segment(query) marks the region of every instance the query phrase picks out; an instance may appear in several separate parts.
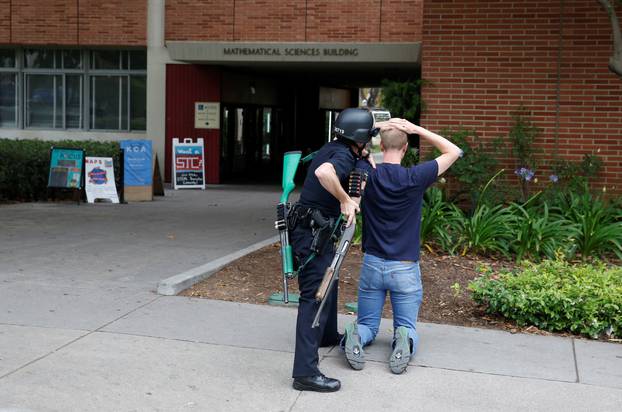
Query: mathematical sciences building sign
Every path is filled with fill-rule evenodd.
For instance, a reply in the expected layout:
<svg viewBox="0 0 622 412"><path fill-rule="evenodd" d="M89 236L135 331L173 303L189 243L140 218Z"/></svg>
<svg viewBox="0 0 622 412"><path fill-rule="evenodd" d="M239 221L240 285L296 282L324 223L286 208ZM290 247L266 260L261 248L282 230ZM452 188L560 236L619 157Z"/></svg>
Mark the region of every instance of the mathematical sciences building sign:
<svg viewBox="0 0 622 412"><path fill-rule="evenodd" d="M355 47L351 48L330 48L308 47L226 47L222 49L225 56L236 56L240 55L247 56L321 56L359 56L359 48Z"/></svg>
<svg viewBox="0 0 622 412"><path fill-rule="evenodd" d="M328 43L306 42L219 42L197 41L168 41L166 44L172 59L182 61L201 63L236 62L316 62L404 64L417 65L420 61L420 43Z"/></svg>

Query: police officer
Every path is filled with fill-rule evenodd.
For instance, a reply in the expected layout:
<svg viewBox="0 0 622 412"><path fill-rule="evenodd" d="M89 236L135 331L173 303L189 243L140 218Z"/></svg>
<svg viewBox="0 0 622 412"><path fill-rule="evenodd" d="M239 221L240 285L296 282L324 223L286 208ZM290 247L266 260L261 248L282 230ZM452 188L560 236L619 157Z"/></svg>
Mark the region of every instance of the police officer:
<svg viewBox="0 0 622 412"><path fill-rule="evenodd" d="M335 253L333 240L325 236L318 236L326 225L333 225L341 212L347 220L347 225L351 225L360 206L345 192L349 176L357 160L363 157L364 147L378 130L374 128L374 118L368 110L351 108L341 112L337 118L333 129L336 139L324 145L315 156L308 170L299 201L292 210L295 221L290 238L297 264L301 267L298 278L300 293L296 331L296 342L293 372L293 389L323 392L333 392L340 389L340 380L325 377L318 369L318 347L337 345L342 338L337 329L337 288L335 287L325 299L327 300L317 328L311 326L319 306L314 298L326 269L330 265ZM314 257L310 259L312 250L316 252Z"/></svg>

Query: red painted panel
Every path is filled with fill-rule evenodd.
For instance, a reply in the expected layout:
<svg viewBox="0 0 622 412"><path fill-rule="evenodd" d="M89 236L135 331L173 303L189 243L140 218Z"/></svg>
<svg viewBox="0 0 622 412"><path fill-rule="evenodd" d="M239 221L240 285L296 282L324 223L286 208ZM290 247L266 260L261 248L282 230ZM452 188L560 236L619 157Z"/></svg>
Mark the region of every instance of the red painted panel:
<svg viewBox="0 0 622 412"><path fill-rule="evenodd" d="M176 137L181 139L190 137L195 140L200 137L204 138L205 155L206 183L219 183L220 139L220 130L194 129L194 112L195 102L219 102L221 94L220 87L221 82L220 71L216 68L199 65L184 65L168 64L166 72L166 105L165 180L171 183L172 139Z"/></svg>

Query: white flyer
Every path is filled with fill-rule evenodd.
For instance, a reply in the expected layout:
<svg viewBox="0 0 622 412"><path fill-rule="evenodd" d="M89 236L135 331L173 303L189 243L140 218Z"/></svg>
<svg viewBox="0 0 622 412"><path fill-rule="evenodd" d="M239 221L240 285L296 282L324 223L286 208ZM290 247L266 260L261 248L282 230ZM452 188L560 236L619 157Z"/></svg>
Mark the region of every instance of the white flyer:
<svg viewBox="0 0 622 412"><path fill-rule="evenodd" d="M88 203L95 203L96 200L101 200L108 201L112 203L119 203L119 200L116 188L113 163L113 159L108 157L87 157L85 159L85 189Z"/></svg>

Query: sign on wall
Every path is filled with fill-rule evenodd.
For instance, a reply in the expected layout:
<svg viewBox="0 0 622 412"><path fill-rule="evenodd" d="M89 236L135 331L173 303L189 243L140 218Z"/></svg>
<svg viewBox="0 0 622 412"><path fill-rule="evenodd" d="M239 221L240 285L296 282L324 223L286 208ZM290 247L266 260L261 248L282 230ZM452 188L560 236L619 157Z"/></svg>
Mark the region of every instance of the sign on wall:
<svg viewBox="0 0 622 412"><path fill-rule="evenodd" d="M108 200L113 203L119 203L119 200L116 188L113 163L113 159L109 157L86 157L85 166L85 189L88 203L94 203L96 199Z"/></svg>
<svg viewBox="0 0 622 412"><path fill-rule="evenodd" d="M84 152L82 149L62 148L53 147L51 150L50 165L50 170L48 183L48 187L53 188L58 188L81 189L82 185L82 175L84 156Z"/></svg>
<svg viewBox="0 0 622 412"><path fill-rule="evenodd" d="M204 145L203 138L199 138L194 143L189 137L180 142L179 138L173 138L173 179L174 189L187 188L198 188L205 189Z"/></svg>
<svg viewBox="0 0 622 412"><path fill-rule="evenodd" d="M152 140L123 140L120 144L124 154L124 186L150 186L152 183L152 165L153 161L152 154Z"/></svg>
<svg viewBox="0 0 622 412"><path fill-rule="evenodd" d="M195 102L195 129L220 129L220 102Z"/></svg>

